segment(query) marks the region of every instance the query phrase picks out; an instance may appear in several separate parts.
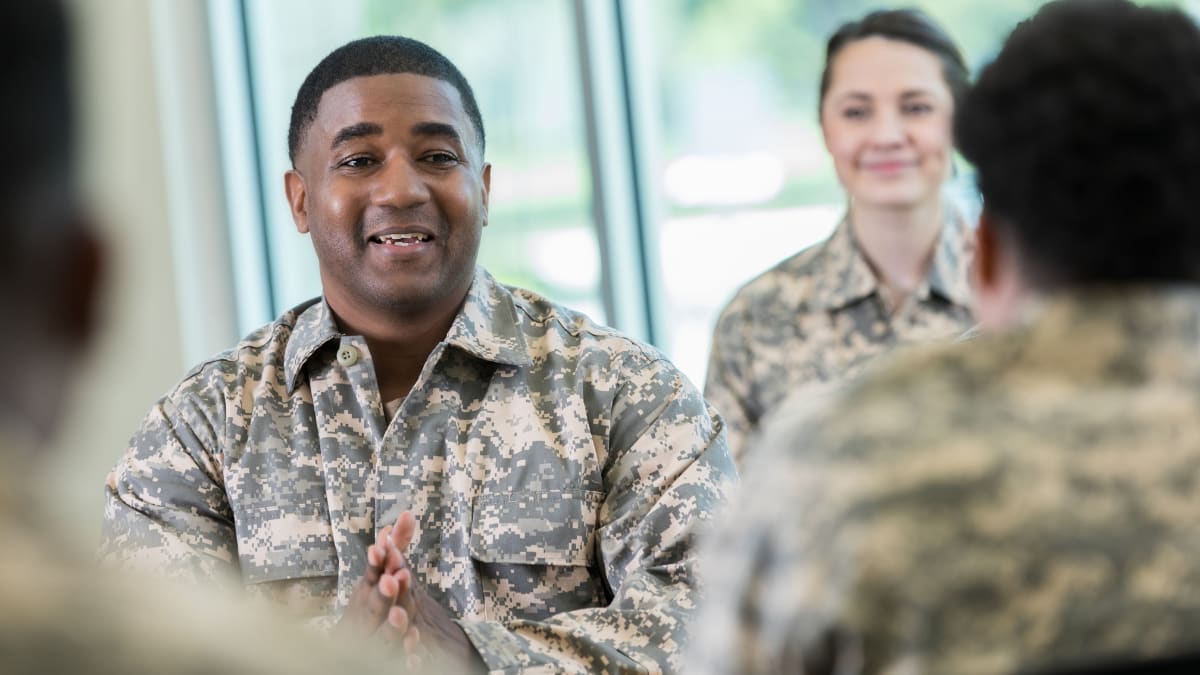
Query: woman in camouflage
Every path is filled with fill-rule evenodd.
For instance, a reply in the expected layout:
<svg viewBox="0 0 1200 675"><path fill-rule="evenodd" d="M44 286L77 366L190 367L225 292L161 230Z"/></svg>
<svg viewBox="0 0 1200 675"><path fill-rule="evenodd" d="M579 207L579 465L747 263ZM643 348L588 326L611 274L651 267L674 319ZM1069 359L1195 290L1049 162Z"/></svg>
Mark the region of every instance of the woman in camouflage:
<svg viewBox="0 0 1200 675"><path fill-rule="evenodd" d="M953 149L951 127L955 105L968 86L968 73L960 52L944 31L918 10L877 11L840 27L828 41L820 91L820 120L824 141L849 200L846 215L829 239L790 257L742 287L717 320L704 394L726 421L731 451L741 464L747 441L766 414L794 391L835 382L857 372L867 360L902 343L946 338L960 334L971 325L967 271L971 233L960 213L944 196L943 186L951 171Z"/></svg>

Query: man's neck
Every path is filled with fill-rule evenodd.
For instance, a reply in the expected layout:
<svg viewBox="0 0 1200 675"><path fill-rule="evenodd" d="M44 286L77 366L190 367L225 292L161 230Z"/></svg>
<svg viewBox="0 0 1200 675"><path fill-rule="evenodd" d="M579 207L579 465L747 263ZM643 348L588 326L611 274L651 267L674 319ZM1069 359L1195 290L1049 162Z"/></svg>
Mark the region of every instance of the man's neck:
<svg viewBox="0 0 1200 675"><path fill-rule="evenodd" d="M465 299L456 303L420 309L386 308L364 308L351 302L341 302L333 298L327 298L341 331L346 334L363 336L369 348L382 399L385 403L406 396L416 382L429 355L446 336Z"/></svg>

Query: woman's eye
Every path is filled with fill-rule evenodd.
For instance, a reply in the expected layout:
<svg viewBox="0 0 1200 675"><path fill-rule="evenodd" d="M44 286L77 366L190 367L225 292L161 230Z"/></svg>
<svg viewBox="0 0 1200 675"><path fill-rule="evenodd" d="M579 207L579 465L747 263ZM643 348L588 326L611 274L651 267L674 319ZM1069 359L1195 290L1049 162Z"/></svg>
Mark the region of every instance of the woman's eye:
<svg viewBox="0 0 1200 675"><path fill-rule="evenodd" d="M869 112L866 108L848 108L843 110L842 116L847 119L862 119L868 116Z"/></svg>
<svg viewBox="0 0 1200 675"><path fill-rule="evenodd" d="M929 113L933 110L932 106L926 103L911 103L906 105L901 109L905 114L916 115L920 115Z"/></svg>

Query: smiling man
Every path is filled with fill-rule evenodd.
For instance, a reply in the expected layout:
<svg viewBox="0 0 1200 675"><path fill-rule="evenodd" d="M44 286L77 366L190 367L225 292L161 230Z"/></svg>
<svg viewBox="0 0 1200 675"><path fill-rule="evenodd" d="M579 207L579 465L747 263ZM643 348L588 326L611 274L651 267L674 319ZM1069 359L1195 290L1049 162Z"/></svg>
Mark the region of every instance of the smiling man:
<svg viewBox="0 0 1200 675"><path fill-rule="evenodd" d="M113 560L203 580L233 572L253 594L286 604L307 616L362 632L380 631L409 650L431 648L497 672L546 667L557 672L675 671L694 598L693 542L697 531L723 501L734 475L721 429L694 388L659 353L527 291L502 286L475 263L487 214L491 167L484 160L484 126L470 87L452 63L425 44L399 37L374 37L350 43L328 55L303 82L292 111L289 146L294 168L284 178L296 229L312 237L325 293L253 333L230 351L201 364L155 405L108 480L105 550Z"/></svg>

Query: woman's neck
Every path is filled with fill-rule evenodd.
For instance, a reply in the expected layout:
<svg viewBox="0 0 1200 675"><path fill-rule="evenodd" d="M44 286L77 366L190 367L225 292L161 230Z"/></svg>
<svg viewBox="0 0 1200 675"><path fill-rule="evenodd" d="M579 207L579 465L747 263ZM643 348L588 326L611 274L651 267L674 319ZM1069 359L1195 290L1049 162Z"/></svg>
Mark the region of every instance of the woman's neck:
<svg viewBox="0 0 1200 675"><path fill-rule="evenodd" d="M852 203L849 214L850 225L858 245L881 283L895 300L892 309L899 305L901 301L914 293L928 273L944 221L944 204L938 199L912 208L875 208Z"/></svg>

